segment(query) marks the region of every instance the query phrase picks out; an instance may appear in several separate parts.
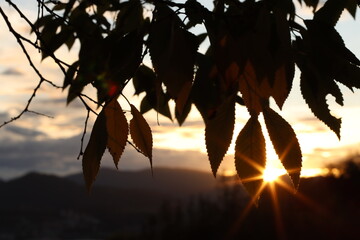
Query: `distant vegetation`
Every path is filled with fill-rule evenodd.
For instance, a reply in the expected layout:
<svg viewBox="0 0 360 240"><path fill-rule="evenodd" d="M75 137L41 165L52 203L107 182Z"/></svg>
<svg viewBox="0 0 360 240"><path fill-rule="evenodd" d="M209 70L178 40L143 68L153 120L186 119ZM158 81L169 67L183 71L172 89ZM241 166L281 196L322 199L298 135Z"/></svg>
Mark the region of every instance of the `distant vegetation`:
<svg viewBox="0 0 360 240"><path fill-rule="evenodd" d="M217 198L211 199L204 197L200 197L193 199L186 204L177 204L165 203L158 214L151 217L145 226L141 239L211 239L215 240L224 239L256 239L260 240L285 239L297 240L312 239L336 240L341 239L354 240L359 239L360 233L358 219L360 212L360 162L355 162L350 159L337 167L341 170L341 176L315 177L302 179L297 195L276 182L266 187L258 208L248 209L250 198L242 194L242 187L238 185L228 185L220 189Z"/></svg>
<svg viewBox="0 0 360 240"><path fill-rule="evenodd" d="M342 175L337 178L333 176L304 178L297 194L283 188L280 182L269 185L264 191L258 208L247 208L251 200L240 184L234 184L233 179L225 179L221 182L215 182L211 175L192 171L163 169L158 179L163 183L151 185L150 172L118 172L107 170L99 178L91 196L87 195L83 187L80 174L62 178L34 173L6 182L0 182L0 239L57 239L88 239L137 240L200 239L253 239L257 240L286 239L294 240L313 239L337 239L355 240L359 237L358 218L360 211L360 173L360 166L358 162L349 162L340 166L346 166ZM176 176L176 181L165 182L169 175ZM131 182L132 178L138 181L128 186L125 181ZM290 184L289 179L283 178L284 184ZM192 192L188 192L190 185L194 185Z"/></svg>

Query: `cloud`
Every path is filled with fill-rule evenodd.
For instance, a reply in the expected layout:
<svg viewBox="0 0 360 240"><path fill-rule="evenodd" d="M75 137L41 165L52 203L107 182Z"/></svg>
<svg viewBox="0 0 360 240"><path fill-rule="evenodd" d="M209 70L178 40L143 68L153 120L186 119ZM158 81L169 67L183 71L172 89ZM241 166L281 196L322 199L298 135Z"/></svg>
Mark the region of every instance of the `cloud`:
<svg viewBox="0 0 360 240"><path fill-rule="evenodd" d="M76 159L80 151L81 135L69 138L55 139L44 138L37 141L2 141L0 148L0 178L5 179L13 178L31 171L35 171L52 174L61 175L65 175L77 172L81 172L82 166L81 160ZM188 168L200 170L210 171L210 167L206 155L197 151L180 151L165 149L154 149L153 158L153 165L155 169L159 167ZM136 170L150 168L149 160L129 145L127 145L119 164L119 169L126 170ZM101 163L101 167L108 167L115 168L114 164L108 151L106 150ZM10 131L24 133L24 129L17 127L12 127ZM34 131L29 130L28 135L42 134ZM88 140L88 135L84 142L85 148Z"/></svg>
<svg viewBox="0 0 360 240"><path fill-rule="evenodd" d="M0 146L0 177L3 178L16 177L14 176L9 176L8 171L15 173L18 175L31 171L37 171L62 175L71 172L80 171L81 167L81 162L77 161L76 157L79 151L80 145L80 137L76 137L63 139L46 139L39 141L4 141Z"/></svg>
<svg viewBox="0 0 360 240"><path fill-rule="evenodd" d="M6 69L0 73L1 75L14 76L20 76L24 74L18 70L14 68L8 68Z"/></svg>
<svg viewBox="0 0 360 240"><path fill-rule="evenodd" d="M7 131L14 134L20 135L27 138L34 138L40 136L46 136L46 134L40 131L35 130L27 128L17 126L13 125L11 125L4 129Z"/></svg>

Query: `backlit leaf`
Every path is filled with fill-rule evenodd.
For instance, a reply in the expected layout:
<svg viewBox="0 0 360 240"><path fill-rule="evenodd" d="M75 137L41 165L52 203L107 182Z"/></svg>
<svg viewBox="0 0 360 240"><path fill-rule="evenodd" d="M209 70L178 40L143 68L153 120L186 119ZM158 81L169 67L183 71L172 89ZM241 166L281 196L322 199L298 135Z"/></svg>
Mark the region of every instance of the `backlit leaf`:
<svg viewBox="0 0 360 240"><path fill-rule="evenodd" d="M179 94L175 101L176 103L176 112L180 115L182 115L186 104L187 104L191 90L192 86L191 82L186 82L183 86L179 93Z"/></svg>
<svg viewBox="0 0 360 240"><path fill-rule="evenodd" d="M205 124L205 139L207 151L213 174L215 176L224 156L228 149L230 145L232 139L235 121L235 96L229 96L215 111L210 119L204 118Z"/></svg>
<svg viewBox="0 0 360 240"><path fill-rule="evenodd" d="M262 177L266 162L266 156L265 141L264 137L262 133L261 126L257 118L258 117L251 117L246 124L239 134L236 141L235 150L235 164L237 172L245 188L253 199L255 201L259 198L261 189L263 183L263 179Z"/></svg>
<svg viewBox="0 0 360 240"><path fill-rule="evenodd" d="M170 8L161 5L157 5L156 18L151 27L149 35L149 48L152 61L158 80L166 86L167 91L173 98L177 98L184 85L188 82L192 83L193 77L195 60L196 52L197 54L198 42L197 37L184 29L178 21L177 15Z"/></svg>
<svg viewBox="0 0 360 240"><path fill-rule="evenodd" d="M115 98L105 106L106 124L106 128L108 136L107 143L107 147L109 151L113 158L116 168L118 165L118 163L124 150L127 141L128 133L128 125L127 120L121 107L116 98Z"/></svg>
<svg viewBox="0 0 360 240"><path fill-rule="evenodd" d="M300 84L301 88L301 92L306 102L315 116L326 124L331 130L335 132L340 140L341 119L335 117L330 114L329 106L326 102L326 94L322 91L316 92L316 89L319 89L314 80L314 76L309 73L303 71L301 75L301 80Z"/></svg>
<svg viewBox="0 0 360 240"><path fill-rule="evenodd" d="M271 140L277 154L283 165L292 179L295 188L297 188L299 183L300 178L300 174L302 163L302 155L301 151L300 146L295 133L290 124L285 120L277 113L273 110L269 108L264 108L263 114L266 126Z"/></svg>
<svg viewBox="0 0 360 240"><path fill-rule="evenodd" d="M145 156L149 158L151 167L152 167L152 148L153 142L152 135L150 127L146 121L143 116L136 108L136 107L131 104L131 113L133 117L130 121L130 133L132 138L135 145L143 154Z"/></svg>
<svg viewBox="0 0 360 240"><path fill-rule="evenodd" d="M192 105L191 100L192 99L188 98L184 106L181 115L177 110L177 108L175 108L175 117L177 120L180 127L185 121L187 117L191 110Z"/></svg>
<svg viewBox="0 0 360 240"><path fill-rule="evenodd" d="M106 129L106 119L105 112L101 111L96 120L93 127L91 134L90 139L84 152L82 160L83 173L86 186L89 192L94 181L98 173L100 166L101 159L103 155L106 148L108 135Z"/></svg>
<svg viewBox="0 0 360 240"><path fill-rule="evenodd" d="M221 102L220 98L222 97L221 90L219 84L221 80L220 75L218 71L212 58L208 56L204 55L199 55L199 67L196 74L191 94L191 98L196 107L204 119L212 118L212 115Z"/></svg>

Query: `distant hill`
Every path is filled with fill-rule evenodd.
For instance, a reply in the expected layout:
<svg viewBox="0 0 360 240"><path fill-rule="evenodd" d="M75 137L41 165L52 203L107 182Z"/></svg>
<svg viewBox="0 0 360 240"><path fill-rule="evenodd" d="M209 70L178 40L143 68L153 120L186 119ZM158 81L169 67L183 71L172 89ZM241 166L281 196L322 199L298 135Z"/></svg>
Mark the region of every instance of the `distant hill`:
<svg viewBox="0 0 360 240"><path fill-rule="evenodd" d="M132 171L119 171L111 169L101 168L94 185L94 189L101 186L112 187L118 189L128 189L149 191L156 192L179 198L187 197L191 195L195 195L207 193L213 191L217 184L217 180L209 173L193 170L182 169L160 168L154 169L154 176L152 177L150 170ZM67 177L67 179L75 182L80 185L84 185L83 175L79 173Z"/></svg>
<svg viewBox="0 0 360 240"><path fill-rule="evenodd" d="M96 236L103 238L105 233L114 231L114 229L127 229L140 228L147 215L154 213L159 209L164 200L168 198L168 196L152 191L127 189L118 189L102 186L97 186L89 197L84 187L68 179L36 173L30 173L22 177L0 184L0 236L8 236L25 239L32 238L49 238L62 236L63 239L70 239L80 237L92 237Z"/></svg>
<svg viewBox="0 0 360 240"><path fill-rule="evenodd" d="M65 177L60 177L37 173L30 173L18 178L4 182L0 182L0 236L10 236L23 239L34 238L51 238L61 236L61 239L69 239L89 237L103 239L107 234L118 230L122 232L138 232L147 217L157 212L165 202L176 202L183 201L188 197L215 192L216 181L211 174L196 171L168 169L162 168L154 171L154 178L149 171L137 171L131 172L101 169L100 173L90 195L86 191L81 173Z"/></svg>

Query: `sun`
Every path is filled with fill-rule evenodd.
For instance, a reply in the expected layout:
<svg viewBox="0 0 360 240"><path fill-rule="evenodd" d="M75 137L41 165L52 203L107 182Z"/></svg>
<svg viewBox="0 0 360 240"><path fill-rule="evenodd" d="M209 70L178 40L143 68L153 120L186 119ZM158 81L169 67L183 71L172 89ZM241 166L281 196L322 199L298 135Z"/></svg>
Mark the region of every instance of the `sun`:
<svg viewBox="0 0 360 240"><path fill-rule="evenodd" d="M263 171L263 176L262 176L264 181L267 182L273 182L277 180L279 176L285 174L285 170L283 169L268 167Z"/></svg>

